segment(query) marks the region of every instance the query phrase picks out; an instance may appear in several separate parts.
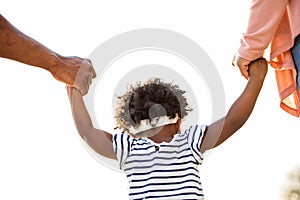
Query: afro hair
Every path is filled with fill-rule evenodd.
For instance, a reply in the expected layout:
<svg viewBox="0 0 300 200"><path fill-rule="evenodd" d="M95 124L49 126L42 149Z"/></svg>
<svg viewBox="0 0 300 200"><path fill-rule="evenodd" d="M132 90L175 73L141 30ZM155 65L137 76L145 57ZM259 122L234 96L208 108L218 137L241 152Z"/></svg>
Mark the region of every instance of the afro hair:
<svg viewBox="0 0 300 200"><path fill-rule="evenodd" d="M134 128L138 128L142 120L151 120L155 118L160 117L166 116L170 119L174 119L176 116L182 119L187 116L188 112L193 110L189 106L186 98L184 95L186 91L180 90L178 85L174 85L171 83L167 83L163 82L160 78L153 78L142 84L143 83L139 82L135 86L131 84L128 90L124 95L118 97L118 106L115 113L115 118L118 128L125 132L129 133L129 129L132 127Z"/></svg>

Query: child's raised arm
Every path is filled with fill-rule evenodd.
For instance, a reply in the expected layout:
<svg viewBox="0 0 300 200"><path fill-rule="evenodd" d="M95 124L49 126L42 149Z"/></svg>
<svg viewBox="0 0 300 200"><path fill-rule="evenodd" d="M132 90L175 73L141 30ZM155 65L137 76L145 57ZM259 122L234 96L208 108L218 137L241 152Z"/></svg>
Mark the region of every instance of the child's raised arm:
<svg viewBox="0 0 300 200"><path fill-rule="evenodd" d="M100 130L94 128L92 122L85 105L83 100L82 95L77 89L69 87L67 87L69 99L70 101L73 117L75 124L80 135L87 144L95 151L101 155L108 158L115 159L116 159L115 154L113 150L112 137L112 135L104 131Z"/></svg>
<svg viewBox="0 0 300 200"><path fill-rule="evenodd" d="M201 152L215 147L221 144L239 129L246 122L252 111L263 84L265 76L267 72L267 63L265 59L261 58L250 63L249 70L250 78L243 92L237 100L233 104L229 110L225 117L217 121L212 124L207 128L203 139L200 147Z"/></svg>

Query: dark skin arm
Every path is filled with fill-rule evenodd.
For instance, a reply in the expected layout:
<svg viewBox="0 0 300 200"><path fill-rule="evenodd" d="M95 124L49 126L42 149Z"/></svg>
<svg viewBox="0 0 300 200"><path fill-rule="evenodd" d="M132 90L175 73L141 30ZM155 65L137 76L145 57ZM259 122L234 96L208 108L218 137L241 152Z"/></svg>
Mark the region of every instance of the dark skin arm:
<svg viewBox="0 0 300 200"><path fill-rule="evenodd" d="M67 89L72 111L74 121L79 134L84 141L96 152L103 156L109 158L117 160L113 149L112 136L110 133L105 132L105 131L94 128L93 124L85 105L81 94L78 90L74 88L68 87Z"/></svg>
<svg viewBox="0 0 300 200"><path fill-rule="evenodd" d="M250 77L246 86L244 90L237 100L233 104L229 110L225 117L211 124L206 130L204 137L200 146L200 151L203 152L218 146L228 139L231 136L239 129L242 127L249 117L254 107L259 94L263 85L264 80L267 72L267 63L265 59L260 58L260 59L254 61L249 64L249 73Z"/></svg>
<svg viewBox="0 0 300 200"><path fill-rule="evenodd" d="M0 57L10 59L29 65L37 67L44 69L48 71L52 74L54 78L70 86L77 88L83 95L87 93L92 80L96 75L90 60L77 57L68 57L62 56L54 52L46 47L42 44L21 32L15 27L6 19L0 14Z"/></svg>
<svg viewBox="0 0 300 200"><path fill-rule="evenodd" d="M229 138L233 134L246 122L252 111L260 91L262 87L267 70L267 63L265 59L260 59L251 63L249 68L250 78L243 92L237 100L233 104L226 115L226 116L210 125L206 130L202 143L199 146L201 152L215 147L219 145ZM80 135L87 143L92 148L101 155L109 158L116 159L113 149L112 139L112 135L102 130L95 129L93 125L81 95L77 90L69 87L68 89L68 93L74 118L75 124Z"/></svg>

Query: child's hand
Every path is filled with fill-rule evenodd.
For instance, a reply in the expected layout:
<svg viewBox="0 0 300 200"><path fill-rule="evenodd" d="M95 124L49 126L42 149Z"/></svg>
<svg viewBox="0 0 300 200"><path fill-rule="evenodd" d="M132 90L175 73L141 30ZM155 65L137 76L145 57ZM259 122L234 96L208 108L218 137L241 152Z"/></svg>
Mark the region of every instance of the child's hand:
<svg viewBox="0 0 300 200"><path fill-rule="evenodd" d="M268 66L267 61L263 58L259 58L259 59L252 61L249 65L249 72L250 78L255 78L260 80L264 80L264 79L266 75L268 70Z"/></svg>
<svg viewBox="0 0 300 200"><path fill-rule="evenodd" d="M55 67L50 68L49 72L50 71L54 78L65 83L70 86L76 88L80 91L82 95L86 95L92 82L92 79L96 77L96 73L90 60L78 57L67 57L59 56L59 58L57 62L57 66Z"/></svg>

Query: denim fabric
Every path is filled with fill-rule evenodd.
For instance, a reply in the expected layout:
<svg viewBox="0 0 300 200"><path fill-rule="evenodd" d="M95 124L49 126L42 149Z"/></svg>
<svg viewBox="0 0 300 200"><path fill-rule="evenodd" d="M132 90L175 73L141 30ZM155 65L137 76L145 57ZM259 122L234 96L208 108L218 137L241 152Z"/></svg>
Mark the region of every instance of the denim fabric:
<svg viewBox="0 0 300 200"><path fill-rule="evenodd" d="M297 84L299 91L300 89L300 35L298 35L295 40L294 45L291 50L293 57L294 62L297 72Z"/></svg>

